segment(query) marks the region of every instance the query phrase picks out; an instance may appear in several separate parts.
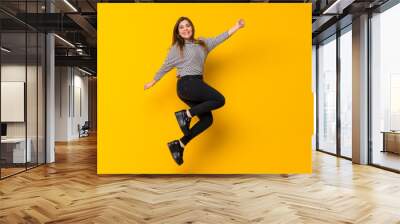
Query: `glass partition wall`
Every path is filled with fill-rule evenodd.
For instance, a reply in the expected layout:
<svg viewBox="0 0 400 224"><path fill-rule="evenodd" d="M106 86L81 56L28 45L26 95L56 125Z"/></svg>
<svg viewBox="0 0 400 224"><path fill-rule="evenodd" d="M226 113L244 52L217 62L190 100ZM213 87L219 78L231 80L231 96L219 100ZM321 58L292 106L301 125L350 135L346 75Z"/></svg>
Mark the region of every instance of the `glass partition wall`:
<svg viewBox="0 0 400 224"><path fill-rule="evenodd" d="M319 44L318 49L318 103L318 147L317 149L331 153L336 154L336 118L336 47L336 36L333 36L325 41Z"/></svg>
<svg viewBox="0 0 400 224"><path fill-rule="evenodd" d="M372 11L369 17L368 35L369 43L368 50L369 54L368 105L368 143L369 153L368 164L400 173L400 65L399 61L400 55L400 30L397 25L400 20L400 4L396 1L389 1ZM351 159L352 155L352 55L352 34L350 25L317 45L317 92L317 150Z"/></svg>
<svg viewBox="0 0 400 224"><path fill-rule="evenodd" d="M352 38L351 25L350 25L318 44L316 61L317 65L317 146L317 150L349 159L352 157L352 78Z"/></svg>
<svg viewBox="0 0 400 224"><path fill-rule="evenodd" d="M399 61L400 55L400 31L397 26L400 20L400 4L398 4L380 13L373 14L371 21L371 63L370 96L371 94L370 103L370 119L371 123L370 128L371 147L370 152L370 162L374 165L400 172L400 65Z"/></svg>
<svg viewBox="0 0 400 224"><path fill-rule="evenodd" d="M1 69L0 78L1 84L0 88L1 92L0 105L1 136L0 153L0 179L4 178L37 166L41 164L45 163L45 57L45 34L17 19L22 14L13 15L4 11L0 11L0 40L1 50L0 63ZM36 13L42 10L43 1L18 1L18 7L22 12Z"/></svg>
<svg viewBox="0 0 400 224"><path fill-rule="evenodd" d="M340 74L340 112L340 153L342 157L352 158L352 38L351 25L341 31L340 42L339 56Z"/></svg>

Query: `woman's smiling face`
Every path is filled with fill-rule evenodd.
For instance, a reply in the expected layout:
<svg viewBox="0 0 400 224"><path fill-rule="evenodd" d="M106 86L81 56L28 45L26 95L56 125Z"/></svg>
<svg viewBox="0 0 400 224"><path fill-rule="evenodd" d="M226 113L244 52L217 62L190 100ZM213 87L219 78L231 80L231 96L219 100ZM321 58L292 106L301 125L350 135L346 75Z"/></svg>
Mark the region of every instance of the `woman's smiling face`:
<svg viewBox="0 0 400 224"><path fill-rule="evenodd" d="M179 34L182 38L186 40L190 40L192 37L193 31L192 27L188 21L186 20L184 20L180 22L178 27L179 33Z"/></svg>

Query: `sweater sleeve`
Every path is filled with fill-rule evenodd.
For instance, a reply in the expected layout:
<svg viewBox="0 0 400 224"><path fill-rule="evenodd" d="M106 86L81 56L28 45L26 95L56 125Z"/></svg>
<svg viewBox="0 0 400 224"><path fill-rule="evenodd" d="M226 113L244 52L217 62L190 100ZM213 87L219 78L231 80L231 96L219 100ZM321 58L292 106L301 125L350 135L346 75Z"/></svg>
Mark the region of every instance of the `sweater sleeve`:
<svg viewBox="0 0 400 224"><path fill-rule="evenodd" d="M164 62L161 67L155 75L154 78L154 80L158 81L159 80L168 72L172 69L178 64L179 60L179 56L177 47L175 45L170 48L166 58L165 58Z"/></svg>
<svg viewBox="0 0 400 224"><path fill-rule="evenodd" d="M204 41L208 49L208 51L210 51L227 39L229 38L229 36L228 31L226 31L221 34L215 37L211 38L202 38Z"/></svg>

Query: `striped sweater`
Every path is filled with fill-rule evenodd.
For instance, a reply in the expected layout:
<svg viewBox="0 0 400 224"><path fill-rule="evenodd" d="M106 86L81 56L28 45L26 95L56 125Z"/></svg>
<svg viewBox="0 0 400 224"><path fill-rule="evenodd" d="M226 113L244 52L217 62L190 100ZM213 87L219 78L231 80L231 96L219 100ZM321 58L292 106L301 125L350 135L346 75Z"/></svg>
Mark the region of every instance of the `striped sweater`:
<svg viewBox="0 0 400 224"><path fill-rule="evenodd" d="M206 52L202 46L198 44L191 41L186 40L183 50L183 57L180 56L180 51L178 45L176 44L170 48L167 56L163 64L159 70L154 76L154 80L158 81L168 72L175 67L177 68L177 76L182 77L188 75L202 75L203 71L204 63L208 53L218 45L229 37L228 31L227 31L213 38L198 38L205 42L208 51Z"/></svg>

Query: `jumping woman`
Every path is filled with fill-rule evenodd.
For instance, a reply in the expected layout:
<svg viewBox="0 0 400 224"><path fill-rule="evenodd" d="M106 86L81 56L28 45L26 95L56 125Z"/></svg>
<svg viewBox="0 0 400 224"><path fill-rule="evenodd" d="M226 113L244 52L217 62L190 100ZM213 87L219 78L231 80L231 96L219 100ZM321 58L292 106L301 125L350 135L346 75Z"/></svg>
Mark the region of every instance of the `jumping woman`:
<svg viewBox="0 0 400 224"><path fill-rule="evenodd" d="M244 27L244 20L240 19L232 28L214 38L204 38L194 39L195 29L191 20L186 17L180 17L174 27L172 45L163 64L152 80L144 85L145 90L151 87L165 75L169 71L175 67L177 68L177 96L191 108L175 112L176 118L184 136L178 140L173 140L167 144L173 158L178 165L183 164L183 155L184 147L195 137L207 129L212 124L213 120L211 111L222 107L225 103L225 99L223 95L203 81L203 69L206 57L215 47L227 39L239 29ZM190 124L192 116L198 116L199 120L191 129Z"/></svg>

